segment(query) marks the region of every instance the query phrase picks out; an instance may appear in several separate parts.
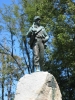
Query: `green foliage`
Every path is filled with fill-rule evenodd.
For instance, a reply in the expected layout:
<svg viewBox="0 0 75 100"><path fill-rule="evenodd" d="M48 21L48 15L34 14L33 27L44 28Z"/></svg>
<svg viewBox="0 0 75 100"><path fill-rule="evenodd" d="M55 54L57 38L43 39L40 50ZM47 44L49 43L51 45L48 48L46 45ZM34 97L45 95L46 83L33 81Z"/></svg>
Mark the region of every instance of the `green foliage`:
<svg viewBox="0 0 75 100"><path fill-rule="evenodd" d="M47 45L51 48L48 49L47 47L46 54L47 54L46 58L46 62L47 62L44 70L46 70L50 72L54 75L55 75L59 83L63 98L63 100L74 100L75 98L75 94L74 96L75 90L74 92L75 85L72 86L72 85L75 81L75 80L72 80L72 77L75 76L74 66L75 62L75 39L74 41L75 37L75 13L74 15L75 9L75 5L72 1L68 0L59 0L61 1L53 0L40 0L42 1L36 0L31 0L31 2L30 2L27 0L22 0L24 5L23 5L28 16L28 21L32 23L34 16L37 15L41 16L42 19L41 22L42 25L46 26L48 32L52 31L53 40L52 38L52 43ZM72 39L69 37L73 36ZM61 83L63 82L64 84ZM51 37L51 34L50 35Z"/></svg>
<svg viewBox="0 0 75 100"><path fill-rule="evenodd" d="M2 91L2 100L4 100L5 95L3 94L6 93L8 99L14 98L14 90L11 89L14 87L16 87L16 83L20 78L21 77L24 75L25 68L24 57L23 59L20 57L14 54L15 46L15 44L14 46L16 40L15 39L14 37L19 37L18 41L21 41L22 35L21 36L22 32L23 32L23 35L25 31L24 31L21 30L21 26L24 30L25 27L22 27L24 24L20 22L22 22L22 17L20 16L22 12L20 14L20 9L18 5L14 4L10 5L11 6L4 5L3 9L0 9L0 20L1 18L0 25L1 23L0 27L1 26L0 28L2 32L2 30L5 31L3 30L7 31L11 38L9 39L8 37L6 42L5 37L7 36L2 37L4 38L4 41L1 37L2 41L0 41L0 66L1 64L0 69L0 88L2 89L1 93ZM9 98L8 94L9 96L11 93L11 97ZM7 89L5 92L5 88ZM8 46L8 48L5 47ZM10 40L10 45L9 43ZM20 45L20 42L19 43Z"/></svg>
<svg viewBox="0 0 75 100"><path fill-rule="evenodd" d="M15 79L15 82L19 80L22 74L20 69L19 71L19 69L14 59L9 55L4 54L0 54L0 65L1 63L0 70L1 68L0 73L0 77L1 75L0 82L1 82L0 85L3 89L4 90L4 88L7 88L7 90L10 90L9 92L11 95L11 99L13 97L13 93L14 91L13 90L11 91L11 87L12 89L15 85L14 81ZM17 60L19 63L23 63L21 58L17 57L19 56L14 56ZM9 94L7 93L8 91L4 91L4 92L2 90L2 96L6 96L4 94L4 93L5 92L7 96ZM24 65L21 64L23 68ZM3 98L4 98L5 97L3 97Z"/></svg>
<svg viewBox="0 0 75 100"><path fill-rule="evenodd" d="M0 9L0 13L2 17L2 19L0 22L0 29L1 31L5 29L9 31L10 33L19 38L18 40L20 44L20 49L22 50L25 62L25 64L27 64L26 60L28 56L28 61L32 61L31 60L29 57L29 55L30 55L28 46L26 42L26 36L25 38L26 32L27 32L29 27L32 23L35 15L38 15L42 18L41 23L46 29L49 34L50 38L50 39L48 42L48 47L46 48L45 59L45 66L44 70L47 71L48 71L53 74L56 78L59 84L62 94L63 100L75 100L75 84L74 86L75 81L74 76L75 78L75 4L70 0L21 0L21 2L20 6L15 4L11 5L13 6L8 6L4 5L4 10L2 9ZM2 75L5 77L5 80L11 76L12 73L14 79L16 76L18 80L19 77L21 77L21 70L17 69L16 70L16 74L14 71L17 66L18 68L18 65L16 65L20 62L24 66L24 63L20 61L23 59L20 58L20 57L12 56L17 59L18 59L18 63L13 60L10 61L10 57L6 57L7 60L0 61L4 64L3 66L5 70L1 70ZM2 52L3 49L1 48L0 52ZM22 67L23 70L25 68L23 67ZM7 53L9 52L4 52ZM12 63L12 68L11 66ZM5 66L7 65L8 67ZM72 36L72 40L71 38ZM26 55L25 53L26 51ZM12 40L13 42L13 39ZM2 56L1 57L2 59ZM7 63L8 62L10 63ZM65 84L62 84L63 83Z"/></svg>

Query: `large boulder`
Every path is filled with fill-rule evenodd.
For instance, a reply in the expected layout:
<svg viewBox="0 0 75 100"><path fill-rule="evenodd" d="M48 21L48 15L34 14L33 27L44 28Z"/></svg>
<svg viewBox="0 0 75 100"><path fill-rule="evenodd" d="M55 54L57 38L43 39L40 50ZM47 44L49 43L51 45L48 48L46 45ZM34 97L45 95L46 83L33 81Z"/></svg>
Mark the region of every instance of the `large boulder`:
<svg viewBox="0 0 75 100"><path fill-rule="evenodd" d="M13 100L62 100L62 96L58 85L53 75L47 72L34 72L36 73L28 74L27 74L20 79L18 83L16 92L15 97L15 99Z"/></svg>

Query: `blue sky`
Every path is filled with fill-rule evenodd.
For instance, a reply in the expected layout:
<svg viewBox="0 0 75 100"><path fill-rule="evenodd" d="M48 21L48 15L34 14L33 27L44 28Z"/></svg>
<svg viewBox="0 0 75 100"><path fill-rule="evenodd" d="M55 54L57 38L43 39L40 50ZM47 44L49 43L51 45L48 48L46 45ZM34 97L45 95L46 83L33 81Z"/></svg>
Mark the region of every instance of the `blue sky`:
<svg viewBox="0 0 75 100"><path fill-rule="evenodd" d="M9 5L11 2L11 0L0 0L0 7L4 6L2 5L5 4Z"/></svg>
<svg viewBox="0 0 75 100"><path fill-rule="evenodd" d="M0 8L4 7L3 6L3 4L5 4L10 5L12 0L0 0ZM10 38L10 35L8 35L9 33L8 32L4 32L4 31L0 33L1 37L0 35L0 43L3 35L4 38L4 35L8 38L6 39ZM17 44L15 44L17 52L15 52L15 54L20 55L19 52L20 52L18 42L15 43ZM7 98L6 98L3 100L7 100ZM74 1L75 3L75 0L73 0ZM16 1L18 0L14 0ZM1 96L1 92L0 94ZM17 41L17 40L16 39L16 41Z"/></svg>
<svg viewBox="0 0 75 100"><path fill-rule="evenodd" d="M11 39L10 33L5 30L3 31L1 31L0 34L0 44L2 42L3 44L3 40L4 36L6 40L5 43L9 45L11 49L11 43L8 43L6 42L11 40L10 37ZM16 37L13 38L16 40L14 44L15 49L14 50L14 54L20 56L21 56L21 53L19 47L18 41ZM9 5L10 5L12 1L16 1L17 2L19 0L0 0L0 8L4 8L3 7L4 4Z"/></svg>
<svg viewBox="0 0 75 100"><path fill-rule="evenodd" d="M7 5L11 4L12 1L13 1L17 2L18 0L0 0L0 7L4 6L3 5L3 4L7 4Z"/></svg>
<svg viewBox="0 0 75 100"><path fill-rule="evenodd" d="M8 40L10 40L10 33L4 30L5 31L1 31L0 34L0 43L3 43L4 45L3 41L3 37L7 38L6 39L6 41L5 41L7 45L7 39ZM6 5L10 5L12 0L0 0L0 8L3 8L3 5L6 4ZM16 38L15 46L16 50L17 51L14 50L15 55L20 55L20 52L18 43L17 38L16 37L13 38ZM7 97L5 95L4 100L7 100ZM15 89L13 86L14 92L16 90L16 86ZM1 95L1 87L0 89L0 97ZM10 44L9 44L8 45L12 45ZM5 90L6 92L6 87ZM18 0L14 0L16 1ZM16 83L15 82L15 84L16 84ZM1 99L0 98L0 100L1 100Z"/></svg>
<svg viewBox="0 0 75 100"><path fill-rule="evenodd" d="M71 0L74 2L75 4L75 0Z"/></svg>

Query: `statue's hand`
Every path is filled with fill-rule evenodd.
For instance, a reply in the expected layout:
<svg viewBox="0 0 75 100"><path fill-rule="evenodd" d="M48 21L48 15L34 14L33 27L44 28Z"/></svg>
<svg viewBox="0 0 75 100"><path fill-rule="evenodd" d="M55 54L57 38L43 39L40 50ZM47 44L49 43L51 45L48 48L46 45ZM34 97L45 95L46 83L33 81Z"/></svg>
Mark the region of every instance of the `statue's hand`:
<svg viewBox="0 0 75 100"><path fill-rule="evenodd" d="M46 42L45 39L42 39L42 42L45 43Z"/></svg>
<svg viewBox="0 0 75 100"><path fill-rule="evenodd" d="M33 32L37 32L37 28L34 28L33 26L32 30Z"/></svg>

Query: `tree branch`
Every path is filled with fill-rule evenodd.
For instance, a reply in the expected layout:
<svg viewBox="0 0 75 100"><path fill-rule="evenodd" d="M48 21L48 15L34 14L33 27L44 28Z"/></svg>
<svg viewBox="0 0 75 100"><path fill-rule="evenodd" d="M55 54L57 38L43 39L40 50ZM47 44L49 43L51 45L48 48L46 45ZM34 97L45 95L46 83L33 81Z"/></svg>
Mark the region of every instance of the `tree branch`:
<svg viewBox="0 0 75 100"><path fill-rule="evenodd" d="M10 55L14 60L15 61L21 71L21 70L23 75L24 75L24 71L22 70L21 66L13 55L13 57L11 52L12 52L7 49L7 48L5 48L1 43L0 44L1 47L4 48L8 52L0 51L1 54L6 54L6 55ZM9 52L9 53L8 53Z"/></svg>

